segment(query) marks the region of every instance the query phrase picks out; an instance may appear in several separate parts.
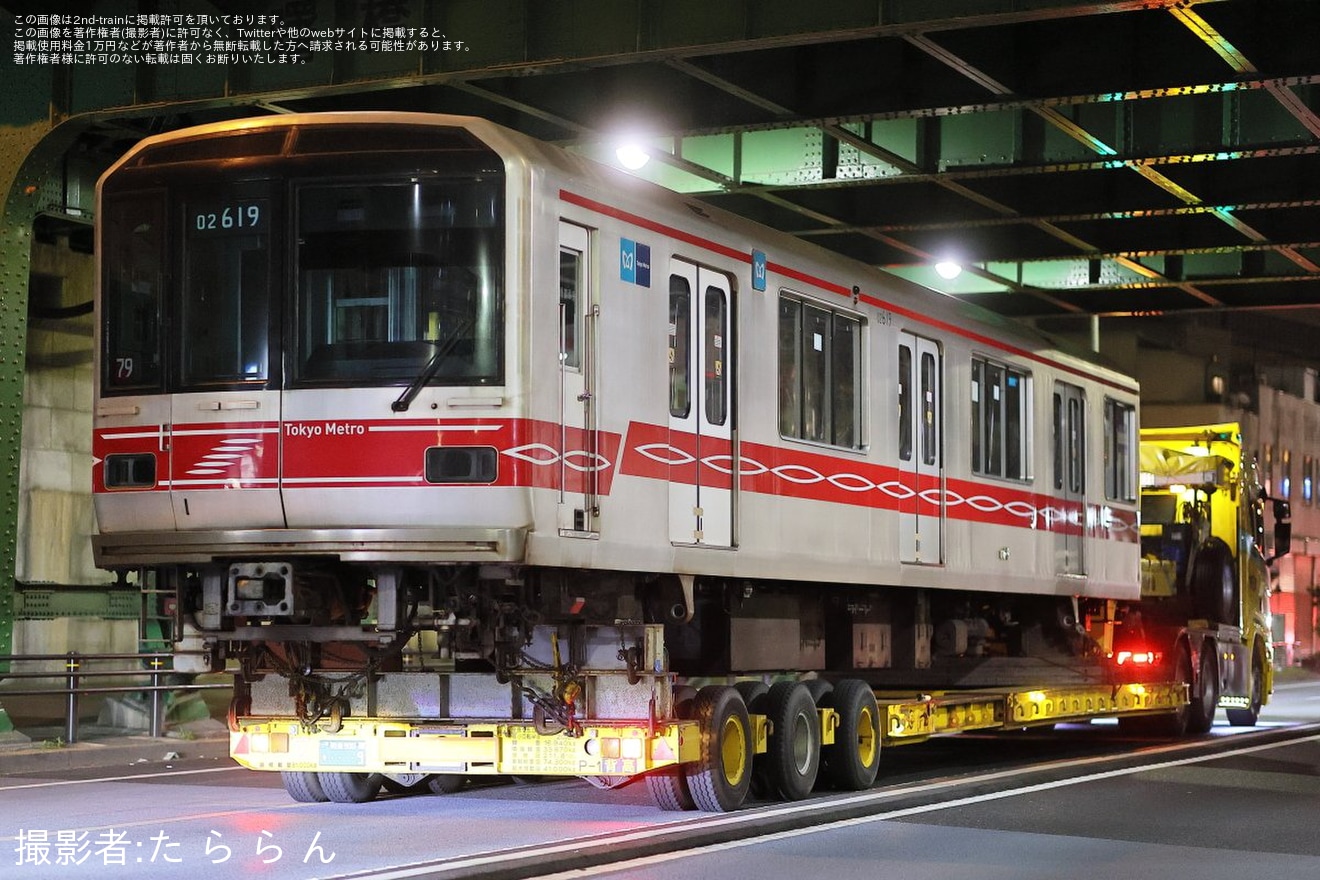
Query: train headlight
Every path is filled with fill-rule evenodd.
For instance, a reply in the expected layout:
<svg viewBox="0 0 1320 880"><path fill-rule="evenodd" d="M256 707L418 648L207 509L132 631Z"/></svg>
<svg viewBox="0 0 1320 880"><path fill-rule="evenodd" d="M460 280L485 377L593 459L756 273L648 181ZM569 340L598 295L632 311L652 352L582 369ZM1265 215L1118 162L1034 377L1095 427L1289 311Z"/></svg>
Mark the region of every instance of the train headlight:
<svg viewBox="0 0 1320 880"><path fill-rule="evenodd" d="M143 454L124 454L108 455L104 462L104 482L107 489L148 488L154 487L156 483L156 458L153 453Z"/></svg>

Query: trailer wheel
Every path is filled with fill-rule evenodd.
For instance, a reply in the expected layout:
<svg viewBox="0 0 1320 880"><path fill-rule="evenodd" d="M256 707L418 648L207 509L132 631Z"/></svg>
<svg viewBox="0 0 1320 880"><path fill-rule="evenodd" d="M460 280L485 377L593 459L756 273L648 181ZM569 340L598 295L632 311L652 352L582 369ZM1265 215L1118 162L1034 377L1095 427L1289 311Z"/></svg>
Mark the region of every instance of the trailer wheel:
<svg viewBox="0 0 1320 880"><path fill-rule="evenodd" d="M808 679L802 683L807 689L810 694L813 701L817 706L824 705L824 700L832 691L834 686L830 681L822 679Z"/></svg>
<svg viewBox="0 0 1320 880"><path fill-rule="evenodd" d="M293 800L304 803L327 802L329 798L321 786L318 773L311 771L281 771L281 777L285 790Z"/></svg>
<svg viewBox="0 0 1320 880"><path fill-rule="evenodd" d="M1263 664L1260 653L1253 650L1251 669L1250 704L1249 708L1230 708L1226 710L1226 715L1230 725L1234 726L1251 727L1256 725L1263 702Z"/></svg>
<svg viewBox="0 0 1320 880"><path fill-rule="evenodd" d="M825 746L822 751L822 769L835 788L848 791L861 791L869 789L874 783L878 773L881 744L880 716L878 705L871 687L861 680L847 679L839 682L823 705L838 712L839 721L834 744Z"/></svg>
<svg viewBox="0 0 1320 880"><path fill-rule="evenodd" d="M769 691L769 686L760 681L738 681L734 686L742 696L750 714L767 715L766 698ZM766 799L772 796L773 789L764 755L754 756L752 780L749 792L750 796L757 799Z"/></svg>
<svg viewBox="0 0 1320 880"><path fill-rule="evenodd" d="M706 812L728 812L740 806L747 796L752 776L753 745L747 708L740 694L734 687L712 685L702 688L698 693L692 711L701 731L698 760L685 766L688 788L697 807Z"/></svg>
<svg viewBox="0 0 1320 880"><path fill-rule="evenodd" d="M1216 656L1213 643L1208 639L1200 652L1200 673L1190 695L1190 703L1188 707L1187 732L1194 734L1202 734L1208 732L1212 726L1219 699L1219 683Z"/></svg>
<svg viewBox="0 0 1320 880"><path fill-rule="evenodd" d="M426 779L426 787L432 794L445 795L457 792L464 786L467 777L457 774L434 774Z"/></svg>
<svg viewBox="0 0 1320 880"><path fill-rule="evenodd" d="M694 810L696 805L689 790L684 768L678 764L660 769L646 776L646 781L652 800L661 810L673 812ZM696 690L689 686L681 685L675 687L673 693L673 716L680 719L692 718L693 705L696 697Z"/></svg>
<svg viewBox="0 0 1320 880"><path fill-rule="evenodd" d="M688 811L697 808L688 786L682 766L674 765L654 772L646 776L647 786L653 801L658 808L665 811Z"/></svg>
<svg viewBox="0 0 1320 880"><path fill-rule="evenodd" d="M767 715L771 724L767 752L763 757L773 789L783 800L799 801L809 795L815 784L819 771L821 755L821 739L820 718L811 694L805 684L797 682L778 682L771 687L766 698Z"/></svg>
<svg viewBox="0 0 1320 880"><path fill-rule="evenodd" d="M338 803L365 803L374 799L382 787L382 780L379 774L338 772L322 772L318 774L320 783L329 800Z"/></svg>

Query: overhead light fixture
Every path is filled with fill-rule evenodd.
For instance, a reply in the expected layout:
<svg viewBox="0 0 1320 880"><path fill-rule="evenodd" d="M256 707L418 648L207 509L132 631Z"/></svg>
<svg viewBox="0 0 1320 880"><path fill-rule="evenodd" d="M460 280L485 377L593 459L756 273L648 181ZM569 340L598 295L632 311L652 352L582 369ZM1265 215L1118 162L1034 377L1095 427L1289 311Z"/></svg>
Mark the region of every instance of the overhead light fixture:
<svg viewBox="0 0 1320 880"><path fill-rule="evenodd" d="M639 170L647 164L650 157L648 152L638 144L634 142L630 142L620 145L616 150L616 156L621 165L625 168L632 171Z"/></svg>
<svg viewBox="0 0 1320 880"><path fill-rule="evenodd" d="M935 269L938 275L946 280L952 280L956 278L961 274L962 266L954 260L945 259L935 263Z"/></svg>

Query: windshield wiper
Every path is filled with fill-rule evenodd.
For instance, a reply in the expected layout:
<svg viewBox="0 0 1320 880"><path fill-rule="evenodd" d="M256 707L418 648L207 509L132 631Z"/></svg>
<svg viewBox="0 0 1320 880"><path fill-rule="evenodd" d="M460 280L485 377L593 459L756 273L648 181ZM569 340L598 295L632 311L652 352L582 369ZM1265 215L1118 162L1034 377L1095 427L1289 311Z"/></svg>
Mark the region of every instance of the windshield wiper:
<svg viewBox="0 0 1320 880"><path fill-rule="evenodd" d="M436 349L425 366L391 405L392 412L405 412L422 389L438 372L441 363L455 348L460 338L472 325L472 320L466 320L459 326L444 340L434 343Z"/></svg>

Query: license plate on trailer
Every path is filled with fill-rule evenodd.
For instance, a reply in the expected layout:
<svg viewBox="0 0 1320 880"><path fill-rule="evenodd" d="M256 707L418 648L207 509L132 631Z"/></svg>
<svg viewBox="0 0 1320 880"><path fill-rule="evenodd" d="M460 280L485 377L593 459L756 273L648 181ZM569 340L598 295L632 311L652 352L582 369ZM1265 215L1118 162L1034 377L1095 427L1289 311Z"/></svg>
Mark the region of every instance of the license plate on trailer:
<svg viewBox="0 0 1320 880"><path fill-rule="evenodd" d="M323 766L344 767L364 767L366 762L365 743L360 740L347 740L343 741L322 741L319 745L319 764Z"/></svg>

